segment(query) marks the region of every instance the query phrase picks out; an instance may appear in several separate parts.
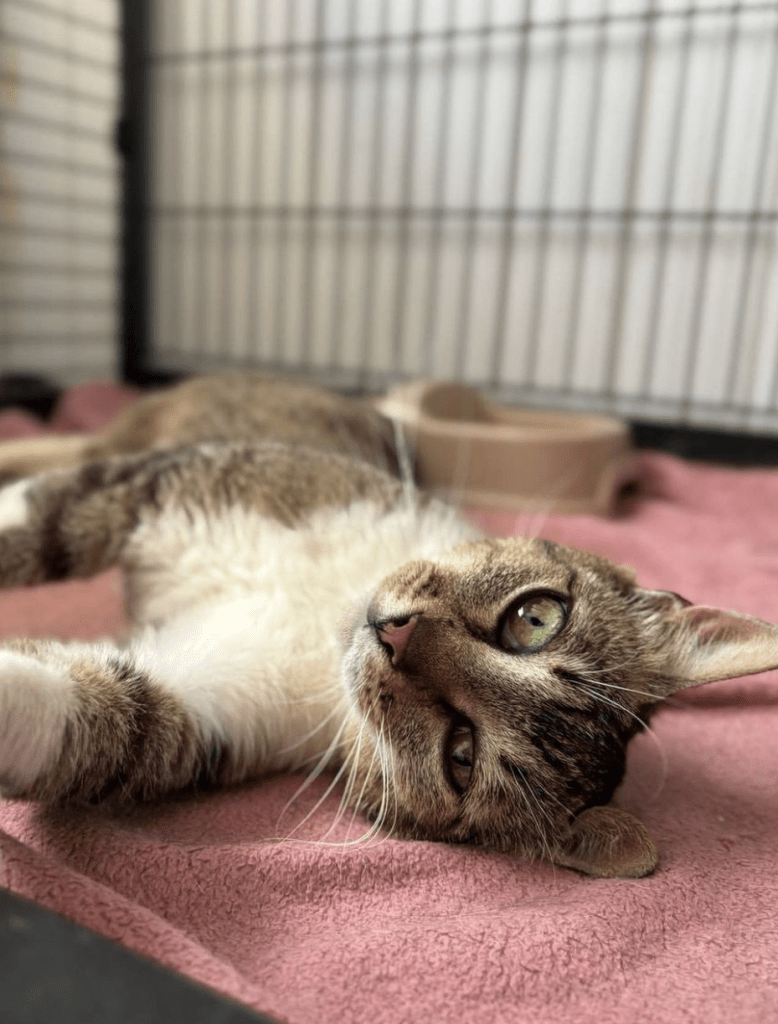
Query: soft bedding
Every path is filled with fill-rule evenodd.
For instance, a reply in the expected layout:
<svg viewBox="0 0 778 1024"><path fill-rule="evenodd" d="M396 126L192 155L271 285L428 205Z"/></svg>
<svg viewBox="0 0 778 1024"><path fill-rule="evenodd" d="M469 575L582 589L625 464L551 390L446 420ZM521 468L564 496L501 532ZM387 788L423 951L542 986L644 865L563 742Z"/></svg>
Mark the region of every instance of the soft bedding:
<svg viewBox="0 0 778 1024"><path fill-rule="evenodd" d="M778 673L688 690L656 715L652 732L633 741L621 803L638 811L660 848L660 866L654 876L636 881L591 879L548 865L468 849L387 839L356 843L366 826L360 818L335 822L339 796L321 777L294 800L302 778L273 778L227 792L180 799L118 819L83 811L53 812L12 800L0 806L0 880L3 885L251 1006L293 1023L500 1022L738 1022L778 1022ZM695 602L717 604L778 622L778 471L720 470L649 453L641 458L641 491L617 519L520 517L472 511L475 519L497 534L530 531L634 565L644 584L677 591ZM52 635L83 638L120 634L124 628L118 574L111 572L97 579L0 593L0 635ZM95 429L134 397L129 389L92 384L68 393L47 428L16 412L0 414L0 439L53 430Z"/></svg>

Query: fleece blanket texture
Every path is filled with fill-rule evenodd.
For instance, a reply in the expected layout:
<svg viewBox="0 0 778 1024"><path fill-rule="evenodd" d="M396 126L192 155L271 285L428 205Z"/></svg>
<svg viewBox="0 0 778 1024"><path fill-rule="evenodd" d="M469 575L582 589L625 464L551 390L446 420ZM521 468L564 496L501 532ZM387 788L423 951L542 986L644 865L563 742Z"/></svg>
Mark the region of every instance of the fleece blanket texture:
<svg viewBox="0 0 778 1024"><path fill-rule="evenodd" d="M546 864L440 845L380 839L347 845L367 828L360 818L335 821L339 795L321 778L290 804L302 779L274 778L219 794L182 799L117 820L83 812L45 812L19 801L0 806L0 849L3 885L245 1003L293 1024L524 1022L535 1024L633 1022L778 1022L778 675L772 674L708 685L674 700L655 717L653 732L632 744L623 803L641 814L661 848L661 865L652 877L636 881L593 880ZM500 535L532 530L552 539L594 550L637 568L644 585L676 590L695 602L717 604L778 622L778 472L729 470L689 464L658 454L643 456L640 494L617 519L549 518L544 521L473 512L481 523ZM55 635L85 638L122 632L119 578L111 572L95 580L0 594L1 634ZM93 429L134 396L110 385L91 385L67 395L52 429ZM22 436L44 429L18 413L0 416L0 437Z"/></svg>

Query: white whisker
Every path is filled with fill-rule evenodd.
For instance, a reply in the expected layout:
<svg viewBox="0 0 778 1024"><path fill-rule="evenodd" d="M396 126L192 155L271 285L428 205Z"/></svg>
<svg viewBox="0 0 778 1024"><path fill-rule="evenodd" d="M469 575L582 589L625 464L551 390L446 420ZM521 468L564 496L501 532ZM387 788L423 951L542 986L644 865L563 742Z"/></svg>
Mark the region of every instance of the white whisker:
<svg viewBox="0 0 778 1024"><path fill-rule="evenodd" d="M338 713L342 713L342 709L336 703L327 714L321 719L317 723L311 730L299 737L292 743L280 749L281 754L289 753L304 745L321 731Z"/></svg>
<svg viewBox="0 0 778 1024"><path fill-rule="evenodd" d="M349 795L349 803L351 804L353 812L346 833L346 841L348 841L349 836L357 815L360 811L363 799L369 783L372 770L377 758L380 760L380 753L379 753L381 734L384 728L382 724L381 732L375 739L372 756L369 764L365 772L362 786L358 795L355 800L351 800L351 795ZM356 770L353 775L356 777Z"/></svg>
<svg viewBox="0 0 778 1024"><path fill-rule="evenodd" d="M512 764L511 771L519 773L521 784L519 790L535 828L536 833L541 842L544 854L547 860L553 864L553 856L542 819L553 829L553 821L548 813L542 806L536 795L532 790L527 774L519 764Z"/></svg>
<svg viewBox="0 0 778 1024"><path fill-rule="evenodd" d="M661 703L665 698L649 692L635 689L604 681L591 678L592 673L587 671L585 681L596 687L600 687L628 693L647 698L653 702Z"/></svg>
<svg viewBox="0 0 778 1024"><path fill-rule="evenodd" d="M360 760L363 737L367 730L367 722L363 720L355 743L349 752L344 764L348 771L346 782L335 817L322 838L326 838L338 825L345 815L346 811L352 804L352 796Z"/></svg>
<svg viewBox="0 0 778 1024"><path fill-rule="evenodd" d="M339 782L346 768L345 761L339 768L337 772L323 793L314 805L294 827L287 837L290 838L311 819L324 803ZM300 791L300 789L286 805L279 816L277 827L280 827L281 820L291 804L298 798Z"/></svg>
<svg viewBox="0 0 778 1024"><path fill-rule="evenodd" d="M389 729L387 726L387 737L383 744L384 753L388 764L383 764L383 783L385 792L391 790L393 798L394 813L391 827L387 830L389 836L393 835L396 828L399 811L399 807L396 787L390 783L396 778L396 771L394 750L389 740Z"/></svg>
<svg viewBox="0 0 778 1024"><path fill-rule="evenodd" d="M612 706L622 712L629 715L637 721L655 746L659 754L661 765L660 781L653 799L659 795L664 784L668 769L667 756L661 742L653 729L638 715L630 709L616 701L611 699L600 693L596 687L602 685L592 681L591 685L594 689L583 686L582 690L595 700L599 700Z"/></svg>
<svg viewBox="0 0 778 1024"><path fill-rule="evenodd" d="M337 749L349 720L345 716L342 722L329 746L320 757L316 766L308 775L282 809L279 815L276 827L280 830L281 821L291 806L310 786L326 768ZM331 786L322 798L296 828L303 824L318 807L331 790ZM334 778L338 779L344 770L345 761Z"/></svg>

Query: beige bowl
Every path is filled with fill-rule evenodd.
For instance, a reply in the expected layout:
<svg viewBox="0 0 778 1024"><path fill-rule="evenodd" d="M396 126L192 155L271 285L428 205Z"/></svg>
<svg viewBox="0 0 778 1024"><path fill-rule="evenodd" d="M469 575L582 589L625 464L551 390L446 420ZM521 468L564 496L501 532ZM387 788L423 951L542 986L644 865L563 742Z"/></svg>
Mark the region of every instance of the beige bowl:
<svg viewBox="0 0 778 1024"><path fill-rule="evenodd" d="M419 480L424 486L464 504L510 511L552 512L566 514L611 514L619 491L636 479L636 466L629 429L625 422L609 417L512 408L487 399L478 390L459 384L421 381L398 387L376 401L377 407L401 425L411 447Z"/></svg>

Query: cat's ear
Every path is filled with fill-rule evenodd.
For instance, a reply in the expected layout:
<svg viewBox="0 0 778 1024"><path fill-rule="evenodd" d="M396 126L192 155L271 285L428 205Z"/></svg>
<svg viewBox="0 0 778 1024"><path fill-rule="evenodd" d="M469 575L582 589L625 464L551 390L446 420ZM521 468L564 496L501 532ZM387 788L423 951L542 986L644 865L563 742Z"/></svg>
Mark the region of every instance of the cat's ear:
<svg viewBox="0 0 778 1024"><path fill-rule="evenodd" d="M672 691L705 683L778 668L778 626L752 617L711 607L690 604L675 594L643 591L644 598L653 605L653 613L661 623L659 648Z"/></svg>
<svg viewBox="0 0 778 1024"><path fill-rule="evenodd" d="M606 806L589 808L580 813L574 820L567 835L559 844L553 858L555 863L593 876L605 878L639 878L651 873L656 866L658 858L657 850L645 826L633 815L618 808Z"/></svg>

